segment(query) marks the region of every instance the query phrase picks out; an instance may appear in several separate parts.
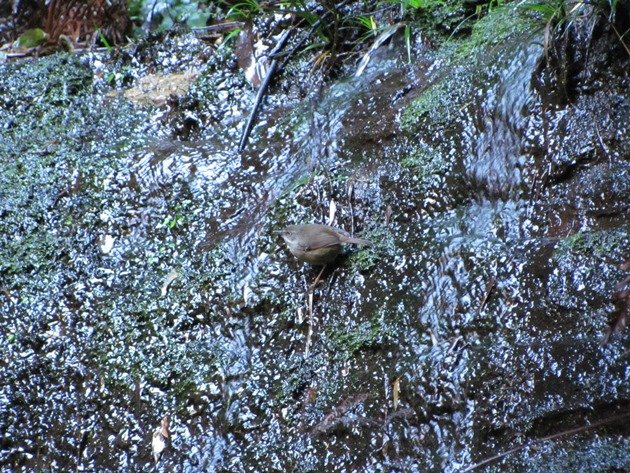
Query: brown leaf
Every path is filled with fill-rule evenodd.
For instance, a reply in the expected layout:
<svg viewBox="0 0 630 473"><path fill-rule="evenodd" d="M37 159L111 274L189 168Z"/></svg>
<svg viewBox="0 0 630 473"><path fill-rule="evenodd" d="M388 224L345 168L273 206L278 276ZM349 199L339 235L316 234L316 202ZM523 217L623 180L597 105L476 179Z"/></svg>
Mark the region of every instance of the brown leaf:
<svg viewBox="0 0 630 473"><path fill-rule="evenodd" d="M384 220L384 222L386 226L389 225L390 219L393 212L392 206L388 205L385 211Z"/></svg>
<svg viewBox="0 0 630 473"><path fill-rule="evenodd" d="M400 388L400 377L396 377L393 382L392 388L393 400L393 410L397 410L399 402Z"/></svg>

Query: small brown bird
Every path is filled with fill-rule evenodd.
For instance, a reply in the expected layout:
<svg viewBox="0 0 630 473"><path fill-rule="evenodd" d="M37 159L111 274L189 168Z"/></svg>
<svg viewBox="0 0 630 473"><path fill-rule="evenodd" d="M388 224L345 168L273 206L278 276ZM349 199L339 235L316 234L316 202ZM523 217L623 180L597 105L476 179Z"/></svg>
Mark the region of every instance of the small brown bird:
<svg viewBox="0 0 630 473"><path fill-rule="evenodd" d="M327 225L317 224L306 224L302 225L291 225L278 232L285 241L292 254L299 260L317 266L324 266L336 259L340 252L343 244L370 245L370 241L362 239L350 237L345 231Z"/></svg>

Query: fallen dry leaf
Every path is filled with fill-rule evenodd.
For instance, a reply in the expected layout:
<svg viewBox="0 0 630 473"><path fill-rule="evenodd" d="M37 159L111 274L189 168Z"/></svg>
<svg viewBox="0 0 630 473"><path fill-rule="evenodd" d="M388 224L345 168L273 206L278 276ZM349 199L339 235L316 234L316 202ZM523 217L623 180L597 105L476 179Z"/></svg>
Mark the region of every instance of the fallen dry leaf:
<svg viewBox="0 0 630 473"><path fill-rule="evenodd" d="M394 410L397 410L399 402L400 388L400 377L396 377L393 382L392 385L393 402L393 406Z"/></svg>
<svg viewBox="0 0 630 473"><path fill-rule="evenodd" d="M170 421L169 416L164 416L159 427L157 427L153 434L152 441L152 448L154 459L156 464L158 463L164 451L167 447L170 439L170 429L169 431Z"/></svg>

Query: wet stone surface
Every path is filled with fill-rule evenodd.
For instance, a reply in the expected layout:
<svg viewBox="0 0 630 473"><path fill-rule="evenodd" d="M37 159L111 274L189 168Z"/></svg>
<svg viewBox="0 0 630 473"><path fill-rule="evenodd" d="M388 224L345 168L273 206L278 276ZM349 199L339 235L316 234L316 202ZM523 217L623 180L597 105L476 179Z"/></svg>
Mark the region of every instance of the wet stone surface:
<svg viewBox="0 0 630 473"><path fill-rule="evenodd" d="M426 50L416 64L406 65L404 49L386 54L359 77L347 78L297 100L297 94L269 101L249 148L240 155L235 148L253 96L228 54L215 54L190 37L174 43L170 60L147 47L128 59L57 56L2 67L0 174L0 334L5 348L0 363L0 465L8 470L151 471L151 437L164 414L171 417L171 444L157 468L161 471L458 471L513 448L535 443L480 467L480 471L624 471L630 469L627 413L630 397L627 330L599 346L614 307L611 298L617 283L628 275L618 266L629 258L630 163L623 118L629 99L624 76L608 75L607 94L592 93L586 83L574 101L559 106L540 80L541 43L526 36L504 47L485 50L481 67L447 62L426 66L440 56ZM314 291L311 314L307 289L319 271L296 262L273 232L288 224L325 221L334 206L337 225L375 243L367 249L349 248ZM197 80L170 110L126 102L103 78L124 68L130 80L152 68L178 74L188 64L203 67ZM604 421L600 427L551 438L557 433Z"/></svg>

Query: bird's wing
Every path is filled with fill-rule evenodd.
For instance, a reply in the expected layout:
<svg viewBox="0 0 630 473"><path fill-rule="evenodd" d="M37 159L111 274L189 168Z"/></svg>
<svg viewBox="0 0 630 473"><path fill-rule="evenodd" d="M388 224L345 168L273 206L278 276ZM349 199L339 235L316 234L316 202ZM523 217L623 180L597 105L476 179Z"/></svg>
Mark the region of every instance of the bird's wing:
<svg viewBox="0 0 630 473"><path fill-rule="evenodd" d="M312 238L309 246L304 250L306 251L315 250L321 248L333 246L338 245L340 242L338 235L331 229L326 229L323 231L318 233L316 237Z"/></svg>

